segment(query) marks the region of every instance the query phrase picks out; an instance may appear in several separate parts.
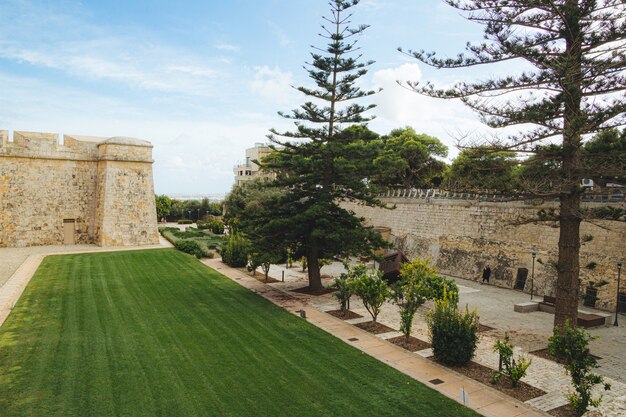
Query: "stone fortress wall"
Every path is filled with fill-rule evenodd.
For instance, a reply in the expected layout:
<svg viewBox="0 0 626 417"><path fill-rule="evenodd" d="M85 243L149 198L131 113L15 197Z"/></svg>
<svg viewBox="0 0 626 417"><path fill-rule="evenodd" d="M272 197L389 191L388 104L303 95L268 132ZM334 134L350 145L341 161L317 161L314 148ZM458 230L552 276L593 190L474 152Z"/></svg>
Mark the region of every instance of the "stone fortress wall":
<svg viewBox="0 0 626 417"><path fill-rule="evenodd" d="M524 288L524 292L531 293L532 265L531 247L536 246L538 252L535 263L534 284L534 295L555 295L556 271L552 265L558 258L559 229L544 223L513 225L521 219L534 217L541 208L558 207L558 202L553 202L536 205L524 201L492 202L469 200L410 198L397 198L381 198L389 206L396 206L393 210L369 207L345 202L342 207L353 211L370 225L391 228L390 241L410 258L417 257L430 258L443 274L480 281L484 264L489 263L492 270L491 283L503 287L514 288L519 268L526 268L528 273ZM616 306L617 278L616 260L626 258L626 223L615 221L594 221L595 225L584 222L581 226L581 236L590 235L592 240L582 244L580 262L581 296L590 283L609 282L598 288L596 307L614 312ZM621 292L626 294L626 280L622 280ZM591 204L598 208L598 203L583 203L583 207ZM623 208L625 203L612 203Z"/></svg>
<svg viewBox="0 0 626 417"><path fill-rule="evenodd" d="M68 244L68 230L73 231L73 241L78 244L92 243L102 246L123 246L157 244L158 240L157 222L155 208L152 168L152 146L148 141L119 137L107 138L71 135L64 135L61 140L58 134L15 131L11 142L8 131L0 129L0 247L14 247Z"/></svg>

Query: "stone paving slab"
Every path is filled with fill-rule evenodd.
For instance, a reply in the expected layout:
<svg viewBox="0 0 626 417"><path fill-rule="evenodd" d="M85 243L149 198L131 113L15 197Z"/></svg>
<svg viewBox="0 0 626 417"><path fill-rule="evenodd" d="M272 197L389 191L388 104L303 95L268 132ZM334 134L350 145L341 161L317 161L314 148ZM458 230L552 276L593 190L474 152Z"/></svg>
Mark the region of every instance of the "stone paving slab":
<svg viewBox="0 0 626 417"><path fill-rule="evenodd" d="M290 303L286 309L294 315L298 315L297 310L304 309L307 314L307 320L311 323L369 355L387 364L438 391L457 402L461 402L460 394L463 387L470 397L469 407L486 416L542 416L547 415L528 405L503 395L492 388L475 381L383 340L342 320L317 309L307 302L306 297L296 297L299 301ZM209 259L201 261L206 265L218 270L223 274L241 285L257 293L277 305L285 308L283 291L268 284L264 284L240 271L226 266L218 259ZM434 385L428 381L437 378L443 380L444 384ZM347 340L355 337L359 339L355 341Z"/></svg>

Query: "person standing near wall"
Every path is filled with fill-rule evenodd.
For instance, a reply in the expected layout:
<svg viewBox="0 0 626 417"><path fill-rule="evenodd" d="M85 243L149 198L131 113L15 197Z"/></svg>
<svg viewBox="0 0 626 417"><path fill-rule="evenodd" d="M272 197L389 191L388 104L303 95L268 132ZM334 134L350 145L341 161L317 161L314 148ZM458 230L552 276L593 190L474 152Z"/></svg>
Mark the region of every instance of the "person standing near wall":
<svg viewBox="0 0 626 417"><path fill-rule="evenodd" d="M482 276L482 280L481 284L487 282L485 283L489 284L490 274L491 276L491 270L489 264L487 264L483 270Z"/></svg>

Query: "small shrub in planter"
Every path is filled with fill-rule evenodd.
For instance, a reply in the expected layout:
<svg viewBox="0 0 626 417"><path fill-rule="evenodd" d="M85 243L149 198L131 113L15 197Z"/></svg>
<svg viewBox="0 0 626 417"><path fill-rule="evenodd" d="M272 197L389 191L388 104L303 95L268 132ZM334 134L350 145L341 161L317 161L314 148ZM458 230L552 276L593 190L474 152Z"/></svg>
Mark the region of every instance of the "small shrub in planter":
<svg viewBox="0 0 626 417"><path fill-rule="evenodd" d="M197 258L201 258L204 256L204 252L198 244L198 243L192 240L178 240L175 244L176 249L189 254L196 256Z"/></svg>
<svg viewBox="0 0 626 417"><path fill-rule="evenodd" d="M222 260L231 267L246 267L248 260L249 242L245 237L237 233L226 236L221 250Z"/></svg>
<svg viewBox="0 0 626 417"><path fill-rule="evenodd" d="M434 356L437 361L447 365L458 366L466 365L473 357L477 346L478 338L478 331L479 319L476 310L471 312L467 310L463 313L460 312L454 303L447 298L445 291L443 299L435 301L435 309L427 316L427 322L429 329Z"/></svg>
<svg viewBox="0 0 626 417"><path fill-rule="evenodd" d="M193 222L192 220L188 219L179 219L178 221L177 219L177 224L192 224Z"/></svg>
<svg viewBox="0 0 626 417"><path fill-rule="evenodd" d="M604 379L602 376L592 373L593 369L598 368L596 360L589 352L588 342L595 338L582 328L570 326L569 320L564 325L555 327L549 340L548 349L550 353L563 361L566 369L571 377L574 390L566 396L570 404L570 408L579 415L583 415L590 406L597 407L602 400L602 396L592 397L592 390L595 385L603 383ZM604 390L610 390L610 384L604 384Z"/></svg>
<svg viewBox="0 0 626 417"><path fill-rule="evenodd" d="M389 298L390 294L388 287L387 282L382 279L382 273L376 271L373 275L367 273L354 281L354 294L360 297L366 309L371 316L374 323L376 323L378 316L385 301Z"/></svg>
<svg viewBox="0 0 626 417"><path fill-rule="evenodd" d="M354 292L354 282L362 276L367 274L367 266L363 264L358 264L351 267L344 264L346 266L347 272L340 275L340 277L335 280L333 286L339 290L332 295L338 300L342 313L350 309L350 299Z"/></svg>
<svg viewBox="0 0 626 417"><path fill-rule="evenodd" d="M512 387L516 387L520 379L525 376L528 368L531 365L532 361L522 356L519 357L517 361L513 358L513 347L507 333L505 333L503 341L497 340L493 347L494 352L498 352L500 358L501 368L492 375L492 382L494 383L498 382L503 375L508 376L512 383Z"/></svg>

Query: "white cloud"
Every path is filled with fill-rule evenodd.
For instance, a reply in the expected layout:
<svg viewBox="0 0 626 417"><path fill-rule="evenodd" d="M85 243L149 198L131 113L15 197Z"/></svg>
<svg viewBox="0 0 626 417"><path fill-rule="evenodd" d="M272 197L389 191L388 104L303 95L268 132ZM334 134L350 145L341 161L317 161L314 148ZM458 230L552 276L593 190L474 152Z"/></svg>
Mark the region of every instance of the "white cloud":
<svg viewBox="0 0 626 417"><path fill-rule="evenodd" d="M266 65L259 67L255 67L254 79L250 83L250 88L252 92L259 95L272 104L285 104L292 101L294 95L294 91L292 87L293 73L283 71L278 67L271 68Z"/></svg>
<svg viewBox="0 0 626 417"><path fill-rule="evenodd" d="M228 51L233 52L239 52L241 48L237 45L225 43L218 43L214 45L216 49Z"/></svg>
<svg viewBox="0 0 626 417"><path fill-rule="evenodd" d="M267 22L270 27L271 32L277 39L280 45L280 46L285 47L291 44L292 42L291 38L290 38L282 28L276 24L272 22Z"/></svg>
<svg viewBox="0 0 626 417"><path fill-rule="evenodd" d="M415 63L405 63L397 67L384 69L373 72L372 81L375 86L383 88L383 91L373 96L373 100L378 106L373 112L378 117L372 122L371 127L380 133L386 133L395 128L406 126L412 126L419 132L423 132L437 137L449 146L451 157L457 153L454 147L457 137L467 134L473 134L486 131L486 127L479 122L478 117L461 103L457 101L435 99L420 95L401 86L396 82L419 81L423 78L420 66ZM432 80L435 84L442 85L443 83Z"/></svg>

